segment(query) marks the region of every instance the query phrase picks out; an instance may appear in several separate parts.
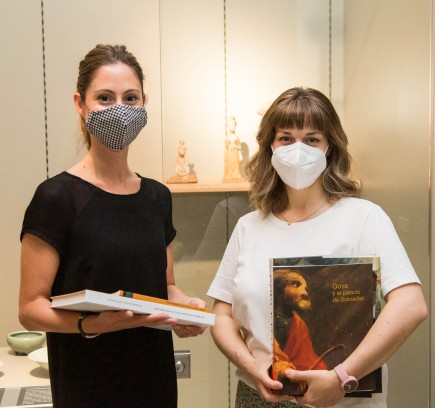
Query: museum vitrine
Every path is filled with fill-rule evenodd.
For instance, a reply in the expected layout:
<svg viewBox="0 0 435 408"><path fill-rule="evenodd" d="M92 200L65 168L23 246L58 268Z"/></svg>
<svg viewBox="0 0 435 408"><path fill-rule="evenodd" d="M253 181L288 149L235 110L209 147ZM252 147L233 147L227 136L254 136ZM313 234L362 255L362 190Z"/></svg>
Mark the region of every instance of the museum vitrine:
<svg viewBox="0 0 435 408"><path fill-rule="evenodd" d="M350 138L350 150L356 161L355 173L363 182L363 196L380 204L390 215L426 289L429 280L428 237L428 151L430 106L430 0L183 0L91 0L82 8L67 0L1 0L1 42L5 57L0 65L3 89L8 98L0 114L5 153L1 165L4 174L14 174L2 180L6 193L2 206L3 285L0 290L5 309L15 305L19 282L19 243L17 239L24 209L38 183L70 167L85 152L77 148L80 132L72 101L79 59L97 43L125 43L144 67L149 123L130 149L130 166L137 172L165 183L175 175L196 176L187 183L167 183L173 194L174 222L177 232L174 248L176 281L188 293L208 300L206 293L237 219L250 210L244 166L256 149L256 131L266 108L285 89L301 85L317 88L329 96L339 112ZM191 378L179 380L180 408L220 408L233 406L235 381L234 369L215 347L210 335L175 342L177 350L191 350ZM391 362L390 406L424 406L428 398L428 329L423 326ZM240 163L239 173L226 169L226 144L232 145ZM15 328L17 311L12 310L2 328L5 334ZM420 374L402 379L403 366Z"/></svg>

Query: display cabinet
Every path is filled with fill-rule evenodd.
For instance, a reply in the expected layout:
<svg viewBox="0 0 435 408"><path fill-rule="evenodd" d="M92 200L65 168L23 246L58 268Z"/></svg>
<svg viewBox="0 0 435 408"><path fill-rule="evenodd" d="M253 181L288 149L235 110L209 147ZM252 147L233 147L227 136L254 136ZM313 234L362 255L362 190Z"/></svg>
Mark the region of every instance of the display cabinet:
<svg viewBox="0 0 435 408"><path fill-rule="evenodd" d="M190 193L173 193L173 219L177 234L173 243L174 267L176 282L189 295L205 299L209 307L213 306L213 300L205 295L215 275L226 246L227 242L238 219L250 210L247 192L190 192ZM234 398L236 382L233 368L214 344L209 332L195 338L181 339L174 337L175 349L191 349L191 378L187 380L179 380L179 389L180 407L197 407L220 408L229 406L229 400Z"/></svg>
<svg viewBox="0 0 435 408"><path fill-rule="evenodd" d="M1 0L0 5L0 42L6 56L0 65L3 95L8 99L0 113L0 125L4 150L2 162L4 199L1 204L2 256L0 302L5 314L0 331L5 339L7 333L21 328L18 321L19 257L19 232L24 212L38 184L75 164L86 152L77 146L80 139L79 122L72 102L79 60L98 43L124 44L136 55L144 70L149 122L129 151L129 166L141 175L166 183L174 174L180 140L185 143L187 164L197 179L197 183L167 184L172 193L176 238L174 242L175 273L177 284L190 295L205 298L210 307L212 301L206 295L237 219L249 210L248 181L225 182L225 142L232 132L239 137L242 178L245 164L256 151L256 133L264 111L281 92L293 86L305 86L317 88L331 98L348 132L351 152L358 165L355 170L363 185L364 197L381 205L391 217L426 290L429 286L428 239L428 150L431 77L430 66L431 0L367 0L363 2L338 0L97 0L88 1L85 8L67 0ZM235 381L234 369L217 349L207 333L192 339L175 339L176 350L191 350L191 377L179 380L180 408L224 408L233 406ZM390 406L423 406L428 398L428 330L426 326L420 329L390 362ZM402 366L419 373L412 378L403 376Z"/></svg>

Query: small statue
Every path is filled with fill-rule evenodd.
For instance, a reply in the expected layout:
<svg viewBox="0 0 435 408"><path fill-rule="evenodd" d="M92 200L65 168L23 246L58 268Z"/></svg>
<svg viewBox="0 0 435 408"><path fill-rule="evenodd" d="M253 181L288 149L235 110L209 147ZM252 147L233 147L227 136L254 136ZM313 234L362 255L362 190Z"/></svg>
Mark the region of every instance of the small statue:
<svg viewBox="0 0 435 408"><path fill-rule="evenodd" d="M178 154L175 164L175 173L179 176L183 177L188 175L189 173L189 166L186 157L185 158L186 152L186 148L185 143L183 140L179 140L179 145L177 150Z"/></svg>
<svg viewBox="0 0 435 408"><path fill-rule="evenodd" d="M225 139L224 171L223 182L239 182L246 181L241 177L240 160L240 155L242 148L240 140L236 132L236 127L237 123L235 117L230 117L229 132Z"/></svg>
<svg viewBox="0 0 435 408"><path fill-rule="evenodd" d="M175 183L195 183L198 181L196 175L191 173L190 166L187 160L186 155L186 148L184 140L180 140L177 150L178 155L176 159L174 168L176 174L166 181L168 184Z"/></svg>

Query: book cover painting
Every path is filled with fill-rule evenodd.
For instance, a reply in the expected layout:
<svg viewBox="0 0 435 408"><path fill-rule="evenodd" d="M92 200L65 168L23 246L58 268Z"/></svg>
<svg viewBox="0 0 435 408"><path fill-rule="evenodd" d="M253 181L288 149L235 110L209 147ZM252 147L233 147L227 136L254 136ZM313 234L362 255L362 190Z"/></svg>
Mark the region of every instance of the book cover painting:
<svg viewBox="0 0 435 408"><path fill-rule="evenodd" d="M292 395L303 395L307 384L290 382L283 373L287 369L307 370L320 369L332 369L347 358L359 344L373 324L376 310L376 290L378 283L379 258L345 258L307 257L305 258L279 258L271 259L271 273L273 312L273 347L274 357L271 373L273 379L281 381L284 386L278 393ZM372 393L381 392L381 368L360 380L357 391L348 395L354 397L370 397Z"/></svg>

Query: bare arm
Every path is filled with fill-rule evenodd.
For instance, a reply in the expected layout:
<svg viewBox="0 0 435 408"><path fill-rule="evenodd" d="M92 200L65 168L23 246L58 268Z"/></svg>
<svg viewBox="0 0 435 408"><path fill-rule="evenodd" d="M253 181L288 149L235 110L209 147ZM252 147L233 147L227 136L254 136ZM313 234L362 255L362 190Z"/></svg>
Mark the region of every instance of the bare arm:
<svg viewBox="0 0 435 408"><path fill-rule="evenodd" d="M59 264L59 255L55 249L40 239L33 235L29 234L25 234L22 241L21 254L21 271L19 301L19 319L21 324L26 328L30 330L55 331L67 332L72 323L72 314L61 311L56 312L50 308L50 298L51 290L57 271Z"/></svg>
<svg viewBox="0 0 435 408"><path fill-rule="evenodd" d="M240 329L232 317L232 305L216 299L213 310L216 315L216 324L211 329L212 336L216 344L223 354L236 366L248 374L255 385L258 391L267 401L276 402L293 399L291 397L274 395L270 389L282 389L281 383L277 381L273 381L268 374L268 369L272 363L272 354L256 360L249 351L241 334Z"/></svg>
<svg viewBox="0 0 435 408"><path fill-rule="evenodd" d="M408 284L395 289L388 294L386 299L387 303L377 320L361 344L349 358L345 361L344 365L349 373L353 373L357 378L361 378L386 362L399 348L412 333L427 317L427 308L420 285L416 284Z"/></svg>
<svg viewBox="0 0 435 408"><path fill-rule="evenodd" d="M175 285L175 280L173 268L173 263L172 248L170 244L167 248L167 271L166 275L167 279L168 295L168 299L171 301L199 307L205 307L205 301L201 299L197 298L193 298L186 295ZM176 325L172 327L178 337L189 337L196 336L203 333L206 329L198 326L188 325Z"/></svg>
<svg viewBox="0 0 435 408"><path fill-rule="evenodd" d="M396 288L389 293L386 298L387 303L371 329L362 342L350 356L345 360L343 364L348 374L360 379L385 363L400 347L418 326L427 316L427 308L420 285L413 283ZM335 404L343 395L338 379L333 371L313 371L301 372L291 370L285 373L291 379L300 379L308 381L308 390L304 397L298 398L298 402L312 405L316 407L327 407Z"/></svg>
<svg viewBox="0 0 435 408"><path fill-rule="evenodd" d="M19 299L19 321L27 330L39 330L49 332L78 333L77 323L80 313L75 312L52 309L50 300L51 290L59 265L59 255L56 250L44 241L31 234L25 234L22 241L21 254L21 275ZM121 311L119 312L103 312L97 315L87 317L83 322L83 327L86 333L102 333L143 326L172 325L176 323L176 319L169 318L166 314L152 315L135 315L130 311Z"/></svg>

